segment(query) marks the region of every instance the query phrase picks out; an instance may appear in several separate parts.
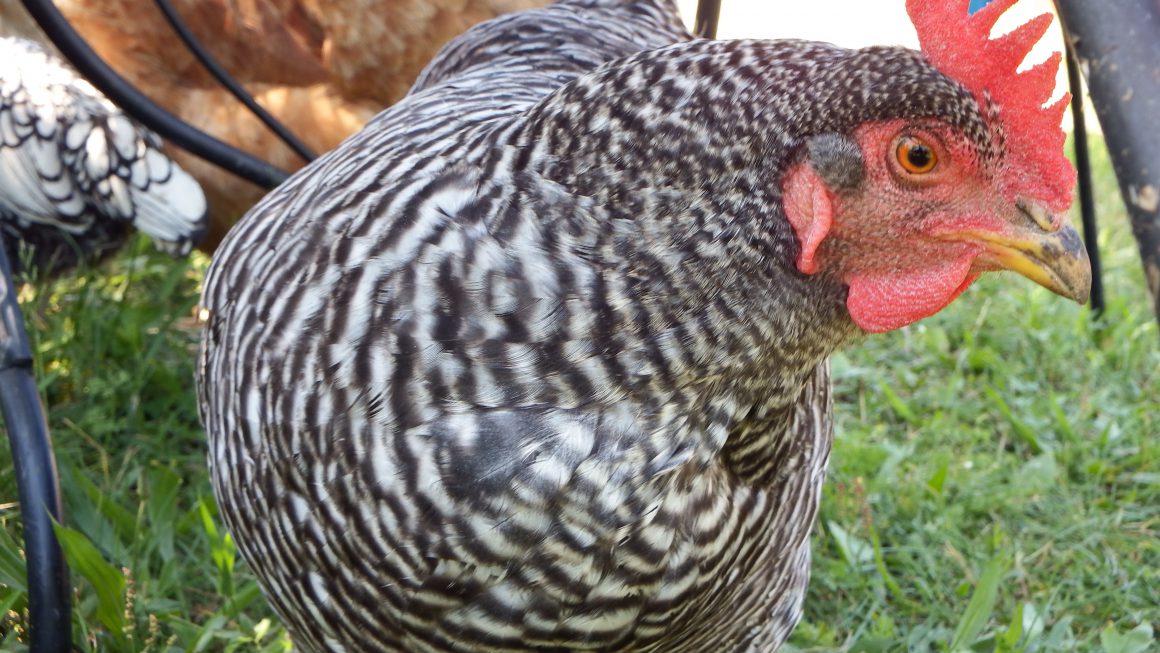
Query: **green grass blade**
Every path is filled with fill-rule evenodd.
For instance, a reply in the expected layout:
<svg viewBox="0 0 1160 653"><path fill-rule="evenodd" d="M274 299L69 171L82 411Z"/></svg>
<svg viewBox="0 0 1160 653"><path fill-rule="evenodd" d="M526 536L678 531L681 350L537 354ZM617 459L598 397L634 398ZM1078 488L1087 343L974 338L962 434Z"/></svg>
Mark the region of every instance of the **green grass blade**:
<svg viewBox="0 0 1160 653"><path fill-rule="evenodd" d="M0 529L0 584L23 593L27 593L26 572L26 565L21 553L21 545L17 542L16 538L5 529Z"/></svg>
<svg viewBox="0 0 1160 653"><path fill-rule="evenodd" d="M178 495L181 485L181 478L171 469L160 467L149 469L146 479L147 495L144 497L148 526L156 541L157 549L163 560L168 562L175 557L175 548L174 539L177 529L177 509Z"/></svg>
<svg viewBox="0 0 1160 653"><path fill-rule="evenodd" d="M125 613L125 594L127 585L125 577L119 569L106 561L99 551L84 534L58 523L53 526L69 567L89 581L97 595L98 603L97 618L115 638L119 639L123 637L126 624Z"/></svg>
<svg viewBox="0 0 1160 653"><path fill-rule="evenodd" d="M1155 643L1154 631L1150 624L1144 623L1125 633L1121 633L1111 624L1100 633L1100 642L1104 653L1145 653L1149 651L1156 651L1153 647Z"/></svg>
<svg viewBox="0 0 1160 653"><path fill-rule="evenodd" d="M884 397L895 412L909 424L914 425L921 424L922 421L910 407L886 382L882 381L878 385Z"/></svg>
<svg viewBox="0 0 1160 653"><path fill-rule="evenodd" d="M953 653L966 650L976 639L989 620L996 604L998 596L999 584L1007 568L1006 556L997 555L987 563L966 609L963 614L953 635L949 649Z"/></svg>
<svg viewBox="0 0 1160 653"><path fill-rule="evenodd" d="M1015 414L1003 396L994 387L986 387L985 392L998 410L1008 422L1017 438L1029 447L1033 453L1040 454L1047 450L1047 444L1040 438L1038 433Z"/></svg>
<svg viewBox="0 0 1160 653"><path fill-rule="evenodd" d="M104 517L112 528L117 539L123 544L132 542L137 531L138 525L136 516L130 511L126 509L103 491L79 470L72 470L70 479L73 486L81 489L100 515Z"/></svg>

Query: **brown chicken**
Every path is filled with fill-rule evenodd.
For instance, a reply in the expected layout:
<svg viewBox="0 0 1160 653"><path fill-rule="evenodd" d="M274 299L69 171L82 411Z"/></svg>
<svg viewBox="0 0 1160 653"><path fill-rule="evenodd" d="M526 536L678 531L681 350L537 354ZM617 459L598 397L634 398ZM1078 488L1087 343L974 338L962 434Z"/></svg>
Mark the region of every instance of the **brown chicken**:
<svg viewBox="0 0 1160 653"><path fill-rule="evenodd" d="M549 4L549 0L173 0L174 6L197 36L230 73L250 91L261 104L316 152L328 151L406 93L416 76L444 43L474 24L507 12ZM93 48L116 70L156 102L198 128L282 168L295 170L305 163L211 78L179 41L151 0L59 0L56 4ZM211 252L234 221L266 191L175 148L168 153L203 185L210 207L209 230L200 247ZM17 0L0 0L0 32L44 40Z"/></svg>

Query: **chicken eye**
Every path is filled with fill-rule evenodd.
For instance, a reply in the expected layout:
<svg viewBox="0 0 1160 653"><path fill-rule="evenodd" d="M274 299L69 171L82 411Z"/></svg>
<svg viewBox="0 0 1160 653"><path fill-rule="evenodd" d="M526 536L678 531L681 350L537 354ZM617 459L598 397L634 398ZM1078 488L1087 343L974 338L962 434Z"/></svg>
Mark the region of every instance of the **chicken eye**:
<svg viewBox="0 0 1160 653"><path fill-rule="evenodd" d="M898 162L905 171L912 174L925 174L931 172L937 163L937 158L932 148L924 143L912 137L905 137L899 141L896 151L896 155Z"/></svg>

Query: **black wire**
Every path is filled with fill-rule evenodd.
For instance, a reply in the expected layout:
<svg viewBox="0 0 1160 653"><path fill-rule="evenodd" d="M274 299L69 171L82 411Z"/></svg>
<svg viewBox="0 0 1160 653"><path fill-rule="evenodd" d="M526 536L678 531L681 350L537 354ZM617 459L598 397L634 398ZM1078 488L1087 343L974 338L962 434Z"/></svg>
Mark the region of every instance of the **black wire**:
<svg viewBox="0 0 1160 653"><path fill-rule="evenodd" d="M53 529L53 520L61 521L60 491L52 445L32 368L32 356L6 253L3 234L0 232L0 410L7 428L20 503L28 583L29 637L30 650L39 653L68 653L71 649L70 587L67 566Z"/></svg>
<svg viewBox="0 0 1160 653"><path fill-rule="evenodd" d="M1098 230L1094 202L1094 192L1084 111L1083 90L1078 66L1071 48L1065 46L1067 68L1069 84L1072 96L1071 103L1073 118L1075 155L1078 181L1078 191L1085 244L1092 269L1091 306L1096 316L1102 315L1106 307L1098 242Z"/></svg>
<svg viewBox="0 0 1160 653"><path fill-rule="evenodd" d="M716 38L720 14L721 0L699 0L694 26L694 34L699 37L711 39Z"/></svg>
<svg viewBox="0 0 1160 653"><path fill-rule="evenodd" d="M318 156L271 114L258 104L248 92L223 68L190 30L168 0L155 0L155 3L179 37L194 56L209 73L223 86L228 90L289 147L307 162L313 161Z"/></svg>
<svg viewBox="0 0 1160 653"><path fill-rule="evenodd" d="M190 126L158 106L138 91L104 62L72 27L50 0L23 0L25 7L56 46L77 70L112 101L132 117L170 142L226 170L265 188L270 189L282 183L289 176L287 172L212 137Z"/></svg>

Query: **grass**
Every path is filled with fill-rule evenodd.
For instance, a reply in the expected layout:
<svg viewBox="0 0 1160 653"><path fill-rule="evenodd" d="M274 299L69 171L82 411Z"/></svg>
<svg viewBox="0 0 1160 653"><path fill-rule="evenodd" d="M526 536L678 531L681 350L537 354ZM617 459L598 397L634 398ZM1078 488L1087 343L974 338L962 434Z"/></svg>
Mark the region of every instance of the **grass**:
<svg viewBox="0 0 1160 653"><path fill-rule="evenodd" d="M933 651L1141 653L1155 648L1160 615L1160 337L1147 305L1139 263L1105 155L1095 152L1110 309L1101 319L1014 276L986 278L941 315L896 333L871 338L835 359L838 435L815 541L815 570L804 619L787 649L816 652ZM61 532L73 567L75 640L83 651L288 651L289 643L216 518L192 384L192 357L197 335L189 321L206 260L173 263L139 242L131 252L97 271L24 288L23 300L61 470L68 527ZM12 464L3 447L0 469L0 650L25 651L26 595Z"/></svg>
<svg viewBox="0 0 1160 653"><path fill-rule="evenodd" d="M140 241L131 254L95 273L24 289L23 306L37 358L37 373L47 406L60 469L67 524L63 534L75 586L74 639L87 651L283 651L289 648L254 582L243 569L235 570L233 545L218 525L205 464L204 439L196 411L192 367L197 335L190 318L206 263L203 257L180 263L156 254L148 244ZM26 604L22 565L18 557L18 515L11 464L6 447L0 458L0 616L0 650L22 650Z"/></svg>

